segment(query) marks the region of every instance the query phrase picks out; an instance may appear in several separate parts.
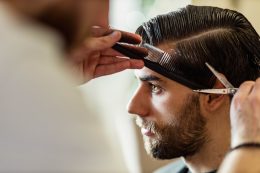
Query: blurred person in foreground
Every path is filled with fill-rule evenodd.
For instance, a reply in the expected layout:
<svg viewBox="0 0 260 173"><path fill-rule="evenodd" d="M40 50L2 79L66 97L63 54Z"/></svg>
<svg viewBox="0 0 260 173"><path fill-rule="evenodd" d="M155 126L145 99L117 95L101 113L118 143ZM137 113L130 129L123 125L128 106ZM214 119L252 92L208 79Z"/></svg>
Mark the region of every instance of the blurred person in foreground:
<svg viewBox="0 0 260 173"><path fill-rule="evenodd" d="M260 77L255 81L248 81L243 83L234 97L232 101L231 108L231 115L230 119L231 123L231 146L232 150L227 154L220 168L220 172L227 173L231 173L246 172L255 173L260 172L260 109Z"/></svg>
<svg viewBox="0 0 260 173"><path fill-rule="evenodd" d="M199 6L193 6L191 5L173 12L166 14L160 15L146 22L137 29L137 33L141 35L143 42L151 44L161 49L170 55L169 59L163 57L160 61L149 62L145 62L147 67L134 71L139 83L139 85L134 95L130 101L128 107L129 112L137 115L136 119L137 124L141 129L143 135L145 147L148 154L157 159L172 159L181 157L184 163L176 163L158 170L158 173L168 173L172 172L187 173L191 172L196 173L216 172L230 147L230 106L232 97L228 95L222 95L198 93L193 91L197 89L216 88L223 88L223 86L206 66L206 61L224 75L235 87L239 87L244 81L255 80L259 75L260 43L259 36L251 24L241 13L234 11L215 7ZM154 60L161 57L158 56L150 58Z"/></svg>
<svg viewBox="0 0 260 173"><path fill-rule="evenodd" d="M8 0L0 0L0 75L1 82L0 99L0 120L1 124L0 131L0 172L112 172L125 171L122 161L117 159L117 153L111 153L102 128L97 119L95 112L91 112L89 107L85 105L79 91L75 88L77 84L86 82L96 77L121 71L130 68L143 68L143 62L124 58L118 53L109 48L122 37L120 32L113 32L106 36L102 36L105 31L95 30L90 29L93 24L108 29L108 0Z"/></svg>

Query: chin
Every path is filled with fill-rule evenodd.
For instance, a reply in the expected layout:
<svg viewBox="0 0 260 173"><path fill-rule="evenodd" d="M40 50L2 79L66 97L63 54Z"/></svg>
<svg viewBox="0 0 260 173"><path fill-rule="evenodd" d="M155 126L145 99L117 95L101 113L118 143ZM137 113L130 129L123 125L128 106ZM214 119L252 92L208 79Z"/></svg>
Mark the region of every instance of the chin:
<svg viewBox="0 0 260 173"><path fill-rule="evenodd" d="M156 143L154 140L152 144L151 141L145 141L145 149L147 153L147 154L156 159L160 160L164 160L177 158L182 156L182 154L181 153L177 153L170 151L167 150L167 147L160 145L161 144L157 141Z"/></svg>
<svg viewBox="0 0 260 173"><path fill-rule="evenodd" d="M188 148L187 150L184 146L184 149L176 148L174 150L174 147L166 146L159 143L155 144L157 145L152 145L150 142L149 145L146 143L145 148L147 153L152 157L159 160L168 160L177 158L182 157L187 157L192 156L197 153L195 152L197 151L190 151Z"/></svg>
<svg viewBox="0 0 260 173"><path fill-rule="evenodd" d="M178 158L182 156L182 154L178 153L168 153L167 150L159 149L155 149L157 148L153 149L154 150L150 151L153 158L160 160L168 160Z"/></svg>

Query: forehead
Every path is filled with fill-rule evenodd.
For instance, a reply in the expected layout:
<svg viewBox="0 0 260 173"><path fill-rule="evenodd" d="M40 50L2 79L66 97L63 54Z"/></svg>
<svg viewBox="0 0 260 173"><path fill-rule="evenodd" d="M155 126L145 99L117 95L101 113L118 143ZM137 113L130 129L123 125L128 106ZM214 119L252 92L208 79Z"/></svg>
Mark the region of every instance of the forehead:
<svg viewBox="0 0 260 173"><path fill-rule="evenodd" d="M138 70L135 70L135 76L139 79L143 81L158 81L162 82L167 83L171 81L173 81L169 79L150 69L146 67L143 68Z"/></svg>

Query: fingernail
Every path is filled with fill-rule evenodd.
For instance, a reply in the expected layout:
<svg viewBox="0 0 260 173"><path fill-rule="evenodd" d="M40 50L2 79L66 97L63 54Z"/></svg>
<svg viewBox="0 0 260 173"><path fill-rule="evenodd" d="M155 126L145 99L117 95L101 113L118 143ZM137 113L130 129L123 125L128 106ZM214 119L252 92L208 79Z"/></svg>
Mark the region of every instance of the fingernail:
<svg viewBox="0 0 260 173"><path fill-rule="evenodd" d="M112 32L111 36L116 38L120 37L121 33L119 31L115 31L113 32Z"/></svg>

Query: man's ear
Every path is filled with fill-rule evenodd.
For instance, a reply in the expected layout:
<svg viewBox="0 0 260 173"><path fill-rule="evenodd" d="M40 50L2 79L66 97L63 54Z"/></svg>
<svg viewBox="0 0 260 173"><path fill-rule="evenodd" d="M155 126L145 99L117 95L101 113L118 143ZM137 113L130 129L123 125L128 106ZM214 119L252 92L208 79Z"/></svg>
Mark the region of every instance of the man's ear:
<svg viewBox="0 0 260 173"><path fill-rule="evenodd" d="M229 96L228 95L216 94L205 94L203 95L202 95L201 99L203 107L204 107L205 111L210 112L214 112L221 108L223 105L227 103L226 100ZM213 88L225 88L222 83L217 80L216 81L216 82Z"/></svg>
<svg viewBox="0 0 260 173"><path fill-rule="evenodd" d="M225 97L225 95L209 94L202 96L202 103L205 110L205 111L209 112L213 112L218 110L224 103Z"/></svg>

